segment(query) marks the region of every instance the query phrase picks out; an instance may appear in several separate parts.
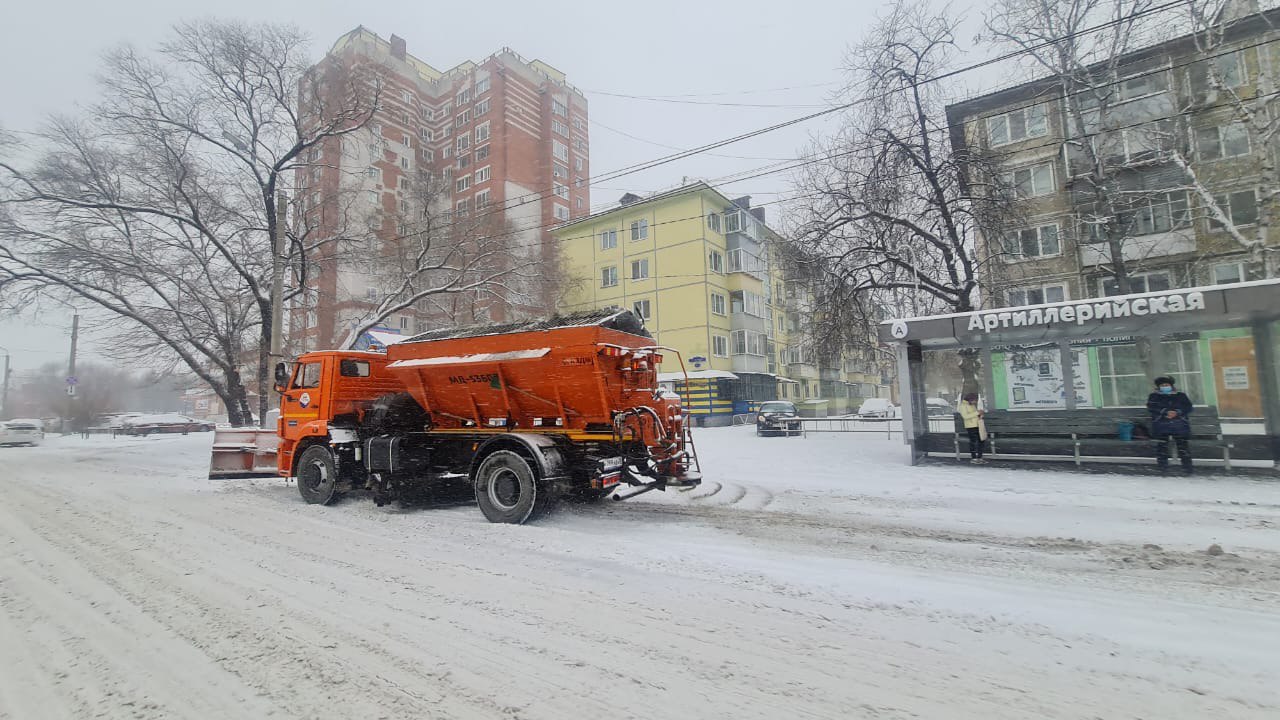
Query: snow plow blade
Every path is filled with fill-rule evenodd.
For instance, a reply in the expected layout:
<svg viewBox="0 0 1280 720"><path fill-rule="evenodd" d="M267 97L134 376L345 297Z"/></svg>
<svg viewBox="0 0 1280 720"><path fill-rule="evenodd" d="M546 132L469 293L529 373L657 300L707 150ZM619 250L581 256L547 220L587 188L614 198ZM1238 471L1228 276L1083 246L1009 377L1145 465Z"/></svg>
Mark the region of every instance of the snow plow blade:
<svg viewBox="0 0 1280 720"><path fill-rule="evenodd" d="M215 431L208 478L217 479L260 477L274 477L277 473L277 449L279 439L274 429L239 428L235 429L219 429Z"/></svg>

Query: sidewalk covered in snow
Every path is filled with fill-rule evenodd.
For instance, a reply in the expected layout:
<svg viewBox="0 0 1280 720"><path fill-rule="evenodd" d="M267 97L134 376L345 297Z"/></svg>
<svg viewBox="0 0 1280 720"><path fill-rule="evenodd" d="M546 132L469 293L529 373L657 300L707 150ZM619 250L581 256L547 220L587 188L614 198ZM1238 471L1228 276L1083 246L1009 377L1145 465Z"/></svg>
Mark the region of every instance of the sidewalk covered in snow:
<svg viewBox="0 0 1280 720"><path fill-rule="evenodd" d="M952 417L929 417L927 399L941 397L954 404L963 392L976 389L991 417L1004 417L1015 434L1029 436L1042 427L1040 442L1019 447L1011 441L1003 445L1010 455L1032 458L1088 460L1150 458L1151 448L1138 437L1127 445L1101 442L1108 432L1118 441L1125 433L1107 429L1130 423L1141 425L1153 377L1171 375L1198 408L1192 415L1194 430L1216 437L1217 449L1201 448L1202 456L1231 467L1232 462L1275 467L1280 448L1280 279L887 321L880 328L881 340L896 346L906 442L912 446L913 463L932 455L954 455L960 447ZM1099 458L1087 457L1073 431L1086 426L1098 435Z"/></svg>

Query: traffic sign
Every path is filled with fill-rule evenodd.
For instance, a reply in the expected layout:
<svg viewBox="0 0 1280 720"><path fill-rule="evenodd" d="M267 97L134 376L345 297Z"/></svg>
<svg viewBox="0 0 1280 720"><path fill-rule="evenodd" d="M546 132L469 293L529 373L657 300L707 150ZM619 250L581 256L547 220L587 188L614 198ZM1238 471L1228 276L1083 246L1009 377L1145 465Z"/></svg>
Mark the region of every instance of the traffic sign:
<svg viewBox="0 0 1280 720"><path fill-rule="evenodd" d="M76 389L75 385L68 385L66 390L66 394L70 397L74 397L76 394Z"/></svg>
<svg viewBox="0 0 1280 720"><path fill-rule="evenodd" d="M66 384L69 386L74 386L78 384L78 379L74 376L68 376L66 379Z"/></svg>

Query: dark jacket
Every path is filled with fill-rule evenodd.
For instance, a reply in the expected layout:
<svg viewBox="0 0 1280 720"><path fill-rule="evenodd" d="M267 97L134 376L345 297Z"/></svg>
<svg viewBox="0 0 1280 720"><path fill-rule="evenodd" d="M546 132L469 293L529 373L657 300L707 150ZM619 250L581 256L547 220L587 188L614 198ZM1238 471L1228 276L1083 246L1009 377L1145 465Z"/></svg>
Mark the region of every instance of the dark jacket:
<svg viewBox="0 0 1280 720"><path fill-rule="evenodd" d="M1189 416L1193 410L1192 402L1186 394L1179 391L1167 395L1156 392L1150 394L1147 403L1147 408L1151 415L1152 421L1152 435L1156 440L1170 435L1179 436L1186 436L1190 434ZM1173 418L1167 418L1166 413L1172 409L1178 414Z"/></svg>

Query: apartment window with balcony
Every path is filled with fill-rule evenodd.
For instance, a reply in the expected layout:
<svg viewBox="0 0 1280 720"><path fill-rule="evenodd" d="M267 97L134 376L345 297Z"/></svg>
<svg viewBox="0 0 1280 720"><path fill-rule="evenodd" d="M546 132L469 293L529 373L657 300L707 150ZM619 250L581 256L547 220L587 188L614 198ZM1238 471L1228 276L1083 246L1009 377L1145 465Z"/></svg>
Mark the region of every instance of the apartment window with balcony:
<svg viewBox="0 0 1280 720"><path fill-rule="evenodd" d="M631 261L631 280L641 280L649 278L649 262L647 258L640 259Z"/></svg>
<svg viewBox="0 0 1280 720"><path fill-rule="evenodd" d="M710 297L711 312L717 315L726 316L726 297L722 294L716 293L712 293Z"/></svg>
<svg viewBox="0 0 1280 720"><path fill-rule="evenodd" d="M986 124L988 139L992 147L1044 136L1048 134L1047 111L1048 103L1038 102L1032 105L986 119Z"/></svg>
<svg viewBox="0 0 1280 720"><path fill-rule="evenodd" d="M1200 161L1210 161L1247 155L1251 152L1250 141L1247 127L1241 123L1234 123L1222 126L1195 129L1196 144Z"/></svg>
<svg viewBox="0 0 1280 720"><path fill-rule="evenodd" d="M767 345L766 338L762 333L748 330L736 330L731 333L733 346L733 355L751 355L764 356Z"/></svg>
<svg viewBox="0 0 1280 720"><path fill-rule="evenodd" d="M475 141L477 144L488 140L490 136L490 122L487 121L476 126L474 133Z"/></svg>
<svg viewBox="0 0 1280 720"><path fill-rule="evenodd" d="M1062 284L1043 284L1045 285L1020 287L1007 291L1007 305L1012 306L1035 305L1047 303L1064 302L1067 298L1067 287Z"/></svg>
<svg viewBox="0 0 1280 720"><path fill-rule="evenodd" d="M1217 205L1227 217L1235 228L1256 224L1259 216L1256 193L1252 190L1246 190L1227 194L1215 195L1214 198ZM1222 230L1225 226L1210 215L1210 228L1216 230Z"/></svg>
<svg viewBox="0 0 1280 720"><path fill-rule="evenodd" d="M1149 161L1155 159L1172 148L1177 135L1174 120L1162 119L1092 137L1091 139L1095 152L1099 153L1108 165L1119 166Z"/></svg>
<svg viewBox="0 0 1280 720"><path fill-rule="evenodd" d="M632 242L648 238L648 223L647 219L641 219L630 223L630 234Z"/></svg>
<svg viewBox="0 0 1280 720"><path fill-rule="evenodd" d="M555 195L564 199L568 199L570 192L568 186L560 183L553 183L553 192Z"/></svg>
<svg viewBox="0 0 1280 720"><path fill-rule="evenodd" d="M476 79L473 89L474 96L477 98L490 90L491 81L489 77L484 77Z"/></svg>
<svg viewBox="0 0 1280 720"><path fill-rule="evenodd" d="M1242 51L1233 51L1194 63L1189 68L1190 83L1192 91L1197 97L1204 97L1214 86L1213 78L1225 88L1237 88L1244 84L1246 77Z"/></svg>
<svg viewBox="0 0 1280 720"><path fill-rule="evenodd" d="M456 180L455 184L456 192L462 192L470 188L472 179L470 175L464 175Z"/></svg>
<svg viewBox="0 0 1280 720"><path fill-rule="evenodd" d="M491 107L491 100L487 98L476 103L474 107L474 114L477 118L486 114L487 114Z"/></svg>
<svg viewBox="0 0 1280 720"><path fill-rule="evenodd" d="M554 133L567 137L568 137L570 128L561 121L553 119L552 122L552 129Z"/></svg>
<svg viewBox="0 0 1280 720"><path fill-rule="evenodd" d="M1130 287L1130 293L1138 293L1164 291L1171 289L1172 285L1171 277L1169 271L1159 271L1130 275L1129 279ZM1101 280L1102 296L1114 296L1120 294L1118 283L1114 277L1106 277Z"/></svg>
<svg viewBox="0 0 1280 720"><path fill-rule="evenodd" d="M707 214L706 219L708 228L717 233L721 233L721 216L714 212Z"/></svg>
<svg viewBox="0 0 1280 720"><path fill-rule="evenodd" d="M563 117L567 117L567 108L565 104L557 100L552 100L552 114L558 116Z"/></svg>
<svg viewBox="0 0 1280 720"><path fill-rule="evenodd" d="M1126 208L1117 215L1118 222L1130 235L1135 236L1163 233L1188 228L1192 224L1187 193L1179 191L1155 193L1126 203Z"/></svg>
<svg viewBox="0 0 1280 720"><path fill-rule="evenodd" d="M455 98L455 104L459 106L470 101L472 97L471 89L469 88L458 92Z"/></svg>
<svg viewBox="0 0 1280 720"><path fill-rule="evenodd" d="M570 219L570 209L566 206L557 203L553 205L553 213L555 218L560 221L566 221Z"/></svg>
<svg viewBox="0 0 1280 720"><path fill-rule="evenodd" d="M488 158L490 154L490 146L486 144L486 145L475 148L474 155L475 159L477 162Z"/></svg>
<svg viewBox="0 0 1280 720"><path fill-rule="evenodd" d="M749 291L732 291L730 297L733 311L736 313L744 313L756 317L764 318L766 305L762 296Z"/></svg>
<svg viewBox="0 0 1280 720"><path fill-rule="evenodd" d="M455 128L460 129L471 121L471 109L466 109L455 117Z"/></svg>
<svg viewBox="0 0 1280 720"><path fill-rule="evenodd" d="M1005 253L1015 259L1023 259L1054 256L1060 254L1059 228L1055 223L1031 228L1026 228L1006 234L1004 241L1004 247Z"/></svg>
<svg viewBox="0 0 1280 720"><path fill-rule="evenodd" d="M1046 195L1054 192L1054 173L1052 163L1042 163L1035 165L1016 169L1004 174L1004 181L1014 188L1020 198L1028 198Z"/></svg>
<svg viewBox="0 0 1280 720"><path fill-rule="evenodd" d="M729 251L729 268L731 272L744 272L759 275L763 270L763 264L758 257L748 252L745 249L740 248Z"/></svg>
<svg viewBox="0 0 1280 720"><path fill-rule="evenodd" d="M563 143L557 140L553 140L553 157L563 162L568 162L568 147Z"/></svg>
<svg viewBox="0 0 1280 720"><path fill-rule="evenodd" d="M729 345L728 337L723 335L712 335L712 354L717 357L727 357Z"/></svg>
<svg viewBox="0 0 1280 720"><path fill-rule="evenodd" d="M713 272L720 273L724 273L724 256L720 251L716 250L709 251L709 269Z"/></svg>
<svg viewBox="0 0 1280 720"><path fill-rule="evenodd" d="M611 229L600 232L600 246L601 250L607 250L616 248L618 244L617 239L617 232L615 229Z"/></svg>
<svg viewBox="0 0 1280 720"><path fill-rule="evenodd" d="M475 194L474 208L479 209L488 206L490 202L490 190L486 189Z"/></svg>
<svg viewBox="0 0 1280 720"><path fill-rule="evenodd" d="M642 319L648 321L651 317L651 301L647 299L643 300L634 301L633 307L634 313Z"/></svg>
<svg viewBox="0 0 1280 720"><path fill-rule="evenodd" d="M616 265L601 268L601 287L607 288L616 286L618 283L618 274Z"/></svg>
<svg viewBox="0 0 1280 720"><path fill-rule="evenodd" d="M478 184L489 181L491 177L491 166L487 166L478 169L475 173L474 183L478 185Z"/></svg>
<svg viewBox="0 0 1280 720"><path fill-rule="evenodd" d="M1229 262L1214 265L1212 269L1212 279L1214 284L1223 284L1243 282L1247 279L1244 262Z"/></svg>

